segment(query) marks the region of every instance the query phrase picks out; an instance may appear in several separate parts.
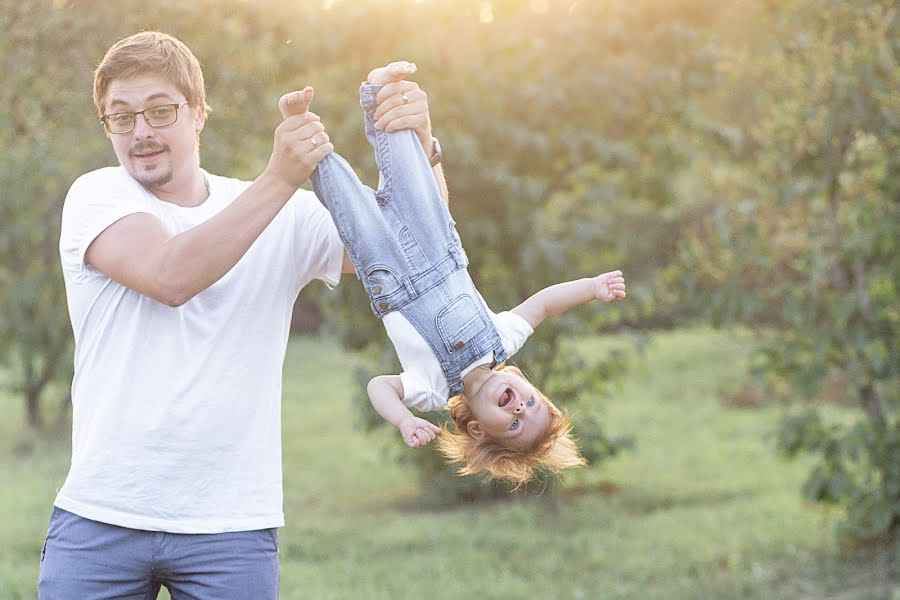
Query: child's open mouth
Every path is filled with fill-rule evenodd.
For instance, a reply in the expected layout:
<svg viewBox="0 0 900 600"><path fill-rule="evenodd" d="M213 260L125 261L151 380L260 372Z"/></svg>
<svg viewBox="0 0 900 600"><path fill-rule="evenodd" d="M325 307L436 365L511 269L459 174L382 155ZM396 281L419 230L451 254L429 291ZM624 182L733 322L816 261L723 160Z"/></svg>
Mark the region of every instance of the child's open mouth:
<svg viewBox="0 0 900 600"><path fill-rule="evenodd" d="M511 388L507 388L501 396L498 404L501 408L507 406L514 398L514 394Z"/></svg>

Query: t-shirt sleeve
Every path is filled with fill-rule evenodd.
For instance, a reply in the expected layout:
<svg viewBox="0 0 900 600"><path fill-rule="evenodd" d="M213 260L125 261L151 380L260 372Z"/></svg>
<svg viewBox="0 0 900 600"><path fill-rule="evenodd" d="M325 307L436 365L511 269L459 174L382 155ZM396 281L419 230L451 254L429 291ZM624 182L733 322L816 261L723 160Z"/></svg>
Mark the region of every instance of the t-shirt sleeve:
<svg viewBox="0 0 900 600"><path fill-rule="evenodd" d="M335 286L339 282L343 263L344 247L330 214L312 192L300 189L291 200L294 206L295 227L294 244L294 254L300 288L313 279L320 279L330 286Z"/></svg>
<svg viewBox="0 0 900 600"><path fill-rule="evenodd" d="M153 214L141 197L138 190L130 189L127 181L119 181L119 175L113 171L101 170L87 174L74 182L66 196L63 209L60 240L60 252L63 269L77 275L82 275L86 272L85 254L91 243L108 227L119 220L129 215L142 212Z"/></svg>
<svg viewBox="0 0 900 600"><path fill-rule="evenodd" d="M528 337L533 334L534 330L526 320L518 315L510 311L506 311L495 314L491 313L491 317L500 336L505 351L508 357L514 355L524 344Z"/></svg>
<svg viewBox="0 0 900 600"><path fill-rule="evenodd" d="M404 394L402 401L405 406L423 412L428 412L442 409L447 403L449 389L444 380L443 390L438 389L438 382L428 382L421 376L405 370L400 376Z"/></svg>

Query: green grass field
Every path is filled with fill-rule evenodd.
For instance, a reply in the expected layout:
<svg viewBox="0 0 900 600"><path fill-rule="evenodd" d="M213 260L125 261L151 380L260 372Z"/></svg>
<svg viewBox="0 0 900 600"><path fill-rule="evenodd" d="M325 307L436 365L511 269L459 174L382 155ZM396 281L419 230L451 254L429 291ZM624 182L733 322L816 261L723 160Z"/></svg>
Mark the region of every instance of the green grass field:
<svg viewBox="0 0 900 600"><path fill-rule="evenodd" d="M771 406L753 410L727 409L717 399L718 386L738 380L749 339L740 334L691 330L655 335L644 358L635 359L627 381L614 398L605 401L608 434L636 436L636 448L604 464L567 475L556 507L545 499L512 496L505 502L436 509L421 505L416 474L384 457L381 441L355 431L349 396L354 392L347 358L333 342L307 339L292 340L287 357L284 393L284 450L286 527L281 531L282 598L621 598L900 599L900 582L892 578L884 561L864 553L843 554L835 547L834 522L838 515L802 502L799 490L809 464L778 459L771 436L782 408ZM40 551L55 490L63 482L68 462L68 444L39 440L25 453L21 401L4 396L0 401L5 417L0 427L0 599L34 598ZM611 337L584 342L599 351L613 344L628 348L627 340Z"/></svg>

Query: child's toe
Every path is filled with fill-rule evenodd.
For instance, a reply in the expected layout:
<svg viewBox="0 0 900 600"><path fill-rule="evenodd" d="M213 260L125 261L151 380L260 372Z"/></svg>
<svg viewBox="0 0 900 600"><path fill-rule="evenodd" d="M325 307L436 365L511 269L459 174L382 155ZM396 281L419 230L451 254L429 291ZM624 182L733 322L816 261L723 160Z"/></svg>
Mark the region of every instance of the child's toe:
<svg viewBox="0 0 900 600"><path fill-rule="evenodd" d="M397 61L389 64L384 67L380 67L373 70L369 73L367 80L370 84L381 85L401 80L410 75L416 71L416 64L406 61Z"/></svg>
<svg viewBox="0 0 900 600"><path fill-rule="evenodd" d="M311 88L308 87L303 90L290 92L282 96L279 100L279 108L284 118L294 115L305 113L308 110L311 98Z"/></svg>

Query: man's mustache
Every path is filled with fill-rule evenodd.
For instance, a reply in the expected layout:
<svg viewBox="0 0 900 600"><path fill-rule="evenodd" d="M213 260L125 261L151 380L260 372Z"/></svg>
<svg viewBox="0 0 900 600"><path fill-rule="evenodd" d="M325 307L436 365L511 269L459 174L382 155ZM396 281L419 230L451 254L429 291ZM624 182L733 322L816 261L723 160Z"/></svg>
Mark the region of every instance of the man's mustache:
<svg viewBox="0 0 900 600"><path fill-rule="evenodd" d="M131 149L129 153L132 156L149 154L162 151L166 151L170 148L166 145L153 141L142 141L135 144Z"/></svg>

